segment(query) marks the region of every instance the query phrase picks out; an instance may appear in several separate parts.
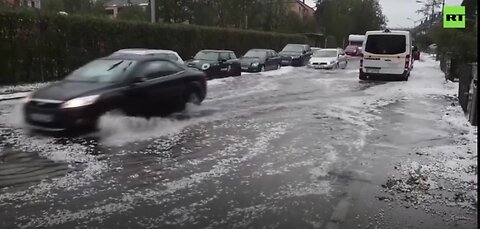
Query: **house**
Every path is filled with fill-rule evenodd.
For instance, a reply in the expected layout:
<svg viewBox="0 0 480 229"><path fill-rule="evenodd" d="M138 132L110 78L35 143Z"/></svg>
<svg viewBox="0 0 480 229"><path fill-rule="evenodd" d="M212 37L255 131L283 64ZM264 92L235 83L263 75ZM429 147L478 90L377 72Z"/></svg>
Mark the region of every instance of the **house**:
<svg viewBox="0 0 480 229"><path fill-rule="evenodd" d="M302 20L305 20L307 18L313 18L314 16L315 10L307 4L306 5L305 0L293 0L295 1L290 2L288 6L289 9L294 12L298 14Z"/></svg>
<svg viewBox="0 0 480 229"><path fill-rule="evenodd" d="M7 4L8 4L14 7L19 6L26 6L40 9L41 7L41 0L6 0Z"/></svg>
<svg viewBox="0 0 480 229"><path fill-rule="evenodd" d="M131 6L139 6L145 9L145 11L149 4L149 0L110 0L103 5L105 9L112 18L116 18L118 14L118 12L122 10L122 8L128 7Z"/></svg>

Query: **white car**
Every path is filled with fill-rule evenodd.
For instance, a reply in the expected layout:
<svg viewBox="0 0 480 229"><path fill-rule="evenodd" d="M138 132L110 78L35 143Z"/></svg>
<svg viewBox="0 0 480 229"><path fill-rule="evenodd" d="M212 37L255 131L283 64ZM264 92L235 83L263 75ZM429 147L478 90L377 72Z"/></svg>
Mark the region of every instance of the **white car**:
<svg viewBox="0 0 480 229"><path fill-rule="evenodd" d="M362 59L360 61L359 80L376 79L395 79L408 80L413 65L412 60L412 40L409 31L391 31L387 29L383 31L367 31L365 40L363 47Z"/></svg>
<svg viewBox="0 0 480 229"><path fill-rule="evenodd" d="M170 50L150 49L122 49L113 53L112 55L126 54L139 55L149 55L156 56L169 59L176 62L181 65L185 65L183 59L179 56L177 52Z"/></svg>
<svg viewBox="0 0 480 229"><path fill-rule="evenodd" d="M340 68L344 69L346 68L348 64L348 60L342 49L338 48L336 49L323 49L315 51L312 56L308 63L307 67L318 69L333 69Z"/></svg>

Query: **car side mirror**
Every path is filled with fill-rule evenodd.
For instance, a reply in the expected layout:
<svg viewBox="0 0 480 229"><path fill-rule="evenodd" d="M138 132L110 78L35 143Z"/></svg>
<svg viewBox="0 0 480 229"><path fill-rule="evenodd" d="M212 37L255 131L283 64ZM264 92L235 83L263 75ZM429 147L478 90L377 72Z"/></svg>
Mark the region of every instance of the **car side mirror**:
<svg viewBox="0 0 480 229"><path fill-rule="evenodd" d="M228 60L224 59L220 59L219 61L222 63L226 62Z"/></svg>
<svg viewBox="0 0 480 229"><path fill-rule="evenodd" d="M305 54L308 52L304 50L302 53Z"/></svg>

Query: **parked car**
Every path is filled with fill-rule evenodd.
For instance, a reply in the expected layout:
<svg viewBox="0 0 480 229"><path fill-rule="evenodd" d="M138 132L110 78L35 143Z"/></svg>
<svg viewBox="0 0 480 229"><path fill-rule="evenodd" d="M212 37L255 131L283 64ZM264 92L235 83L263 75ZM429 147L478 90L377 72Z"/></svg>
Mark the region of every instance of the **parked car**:
<svg viewBox="0 0 480 229"><path fill-rule="evenodd" d="M281 68L281 57L274 50L266 49L250 49L245 55L240 58L241 67L242 71L251 72L261 72L269 70L275 70Z"/></svg>
<svg viewBox="0 0 480 229"><path fill-rule="evenodd" d="M345 48L345 54L349 55L350 56L360 56L361 54L360 48L358 46L352 45L350 45Z"/></svg>
<svg viewBox="0 0 480 229"><path fill-rule="evenodd" d="M196 68L206 73L208 79L218 78L232 76L241 76L241 69L240 60L238 59L233 51L225 50L200 50L191 60L187 61L187 66L192 68Z"/></svg>
<svg viewBox="0 0 480 229"><path fill-rule="evenodd" d="M287 44L282 50L279 54L282 58L282 65L301 66L303 66L307 64L312 54L312 51L309 45L303 44Z"/></svg>
<svg viewBox="0 0 480 229"><path fill-rule="evenodd" d="M364 80L377 78L382 79L395 79L408 80L412 66L412 42L410 34L408 31L391 31L387 29L382 31L367 31L363 49L363 56L360 62L359 80Z"/></svg>
<svg viewBox="0 0 480 229"><path fill-rule="evenodd" d="M348 60L342 49L338 48L336 49L324 49L317 51L314 52L307 66L311 68L320 69L333 69L342 68L342 69L346 68L348 64Z"/></svg>
<svg viewBox="0 0 480 229"><path fill-rule="evenodd" d="M113 53L112 56L128 54L137 55L146 55L153 56L170 59L171 60L176 62L179 64L184 65L184 63L183 59L179 56L177 52L171 50L151 49L122 49Z"/></svg>
<svg viewBox="0 0 480 229"><path fill-rule="evenodd" d="M60 131L85 128L89 130L95 127L100 116L106 112L113 110L119 110L128 115L152 117L157 115L164 116L183 109L187 102L200 104L206 96L206 79L204 73L195 69L190 69L171 60L154 56L128 55L116 55L95 60L79 68L71 73L63 80L37 90L25 99L24 106L24 118L28 126L35 130L54 131Z"/></svg>

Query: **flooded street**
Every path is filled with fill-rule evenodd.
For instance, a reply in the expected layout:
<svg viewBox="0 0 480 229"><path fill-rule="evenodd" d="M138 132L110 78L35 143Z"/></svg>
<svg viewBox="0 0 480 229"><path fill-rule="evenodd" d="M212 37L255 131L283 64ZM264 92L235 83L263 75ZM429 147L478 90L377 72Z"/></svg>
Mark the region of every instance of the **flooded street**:
<svg viewBox="0 0 480 229"><path fill-rule="evenodd" d="M416 62L409 81L389 82L358 82L359 60L351 59L347 68L328 71L289 67L277 70L209 81L207 97L201 106L188 106L187 111L164 118L145 119L108 114L101 118L99 132L75 137L52 137L29 133L23 126L20 98L0 101L0 228L333 228L477 228L477 129L469 126L455 98L458 86L451 82L446 83L437 63L426 56L422 62Z"/></svg>

